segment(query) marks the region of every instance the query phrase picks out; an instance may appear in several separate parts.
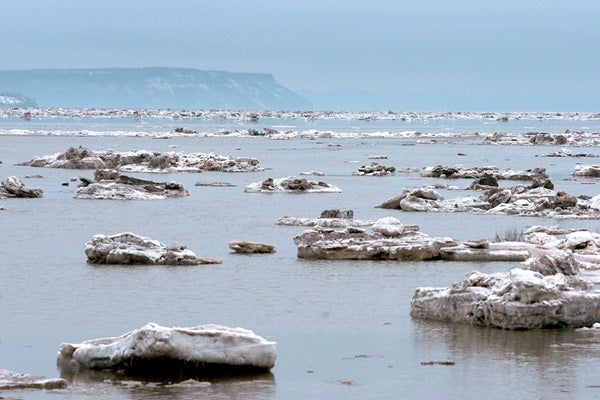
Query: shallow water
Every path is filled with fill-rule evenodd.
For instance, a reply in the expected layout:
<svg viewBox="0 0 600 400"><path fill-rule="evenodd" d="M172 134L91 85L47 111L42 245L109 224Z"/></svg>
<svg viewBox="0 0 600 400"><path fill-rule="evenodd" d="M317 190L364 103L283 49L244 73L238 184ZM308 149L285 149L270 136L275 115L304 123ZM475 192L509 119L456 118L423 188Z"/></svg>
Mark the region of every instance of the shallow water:
<svg viewBox="0 0 600 400"><path fill-rule="evenodd" d="M252 399L357 398L459 398L484 396L491 399L512 397L545 398L600 398L600 335L570 330L512 332L414 320L409 315L410 298L417 286L447 286L474 269L486 272L508 271L515 263L309 261L297 259L292 238L305 228L278 226L274 222L281 216L316 217L326 208L352 209L357 220L394 216L432 236L450 236L459 240L493 238L495 234L539 224L600 230L600 221L569 221L509 216L405 213L373 207L408 188L438 182L465 187L471 182L424 179L416 173L398 173L390 177L359 177L350 175L372 155L388 155L381 163L402 168L441 164L486 165L516 169L546 167L555 186L572 194L598 195L598 185L567 180L576 162L595 163L595 159L546 158L537 156L560 148L543 146L514 147L484 146L472 141L419 144L415 139L299 139L276 141L260 138L176 138L161 140L144 137L0 136L0 179L16 174L28 185L44 189L44 199L9 199L0 201L0 260L0 368L50 377L59 376L54 362L60 343L120 335L152 321L167 326L193 326L210 323L244 327L278 344L278 358L271 374L248 379L218 380L210 388L171 388L107 383L97 376L79 377L68 390L53 392L10 392L21 398L248 398ZM241 174L212 173L157 175L139 174L154 180L175 180L186 184L190 197L157 201L97 201L72 199L77 185L61 186L72 177L92 177L94 172L20 167L13 164L80 145L97 149L203 152L258 158L267 171ZM83 245L96 233L110 234L128 230L168 243L179 242L202 256L223 258L223 264L192 267L124 267L87 265ZM281 177L313 170L325 172L321 179L343 189L340 194L244 194L244 185L270 177ZM277 252L271 255L232 255L226 243L233 240L255 240L275 244ZM545 130L559 132L591 125L598 130L599 121L559 121ZM236 187L194 187L197 181L232 182ZM63 130L64 120L34 122L48 129ZM454 360L455 366L422 366L421 361ZM115 123L81 119L79 129ZM122 120L120 129L133 130L138 121ZM364 126L362 121L346 121L341 129ZM182 124L178 121L163 121L166 131ZM391 128L406 129L402 122L385 121ZM445 196L463 196L465 191L447 191ZM271 122L273 126L297 123L283 120ZM472 132L485 128L470 120ZM31 174L42 174L42 179L23 179ZM0 127L7 128L11 121L3 120Z"/></svg>

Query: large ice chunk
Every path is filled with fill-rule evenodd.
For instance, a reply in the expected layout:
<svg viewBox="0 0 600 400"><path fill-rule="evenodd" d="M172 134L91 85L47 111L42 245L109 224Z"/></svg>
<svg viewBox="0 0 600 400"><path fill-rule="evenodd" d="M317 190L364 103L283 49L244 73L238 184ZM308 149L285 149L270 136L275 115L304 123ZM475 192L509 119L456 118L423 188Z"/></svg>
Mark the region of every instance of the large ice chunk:
<svg viewBox="0 0 600 400"><path fill-rule="evenodd" d="M154 323L149 323L143 327L118 337L89 340L78 344L62 343L57 356L57 365L62 369L75 369L79 368L96 369L123 370L128 374L171 375L181 372L196 374L218 372L230 373L240 371L267 370L273 368L276 357L276 343L265 339L246 329L234 328L211 324L194 327L164 327Z"/></svg>

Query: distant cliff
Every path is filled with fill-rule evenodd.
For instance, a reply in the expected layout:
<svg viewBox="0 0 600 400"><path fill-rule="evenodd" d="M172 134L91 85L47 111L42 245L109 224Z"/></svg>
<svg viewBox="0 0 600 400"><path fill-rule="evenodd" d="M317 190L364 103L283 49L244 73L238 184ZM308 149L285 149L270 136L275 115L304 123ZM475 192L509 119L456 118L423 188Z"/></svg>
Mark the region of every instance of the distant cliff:
<svg viewBox="0 0 600 400"><path fill-rule="evenodd" d="M0 95L0 108L15 108L36 107L36 102L32 99L24 96L19 93L2 92Z"/></svg>
<svg viewBox="0 0 600 400"><path fill-rule="evenodd" d="M0 71L0 93L22 93L35 101L39 107L98 108L165 108L188 109L300 110L312 108L309 102L277 82L271 74L263 73L236 73L178 68L149 67L143 68L69 69L8 70Z"/></svg>

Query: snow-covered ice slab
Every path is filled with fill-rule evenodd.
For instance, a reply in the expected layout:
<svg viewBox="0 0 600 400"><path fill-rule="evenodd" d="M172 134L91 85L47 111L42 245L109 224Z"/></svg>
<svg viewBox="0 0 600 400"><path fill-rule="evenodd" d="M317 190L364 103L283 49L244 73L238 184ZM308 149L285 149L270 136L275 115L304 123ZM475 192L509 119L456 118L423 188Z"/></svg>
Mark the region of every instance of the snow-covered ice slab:
<svg viewBox="0 0 600 400"><path fill-rule="evenodd" d="M592 284L580 275L580 264L570 251L554 249L540 250L540 254L525 261L522 268L512 268L509 273L486 274L479 272L470 272L463 281L446 288L423 287L417 288L411 301L411 316L419 318L461 323L506 329L526 329L566 327L577 328L591 325L600 321L600 293L594 292Z"/></svg>
<svg viewBox="0 0 600 400"><path fill-rule="evenodd" d="M211 324L194 327L164 327L154 323L149 323L141 328L117 337L89 340L78 344L62 343L57 356L57 364L60 369L74 370L83 369L123 370L126 374L155 376L192 375L219 373L239 373L273 369L276 358L276 343L265 339L249 330L241 328L232 328Z"/></svg>
<svg viewBox="0 0 600 400"><path fill-rule="evenodd" d="M94 174L95 182L85 178L80 178L81 182L74 196L77 199L108 200L159 200L169 198L185 197L189 195L183 184L175 182L158 182L122 175L118 171L105 169L97 169Z"/></svg>
<svg viewBox="0 0 600 400"><path fill-rule="evenodd" d="M596 178L600 177L600 165L589 165L577 164L579 165L575 165L575 171L573 172L573 176L578 177L583 177Z"/></svg>
<svg viewBox="0 0 600 400"><path fill-rule="evenodd" d="M269 178L260 182L255 182L248 185L244 191L251 193L270 193L277 192L300 193L337 193L342 191L339 188L335 186L322 181L301 178L293 176L275 179Z"/></svg>
<svg viewBox="0 0 600 400"><path fill-rule="evenodd" d="M43 191L38 188L32 188L26 187L24 183L16 176L11 176L0 182L0 199L9 198L39 198L43 197Z"/></svg>
<svg viewBox="0 0 600 400"><path fill-rule="evenodd" d="M441 238L437 237L433 238L418 231L419 227L412 225L405 225L395 218L387 217L374 221L371 234L360 228L350 227L340 230L316 226L293 238L298 250L297 254L298 258L313 259L348 260L383 260L416 261L436 259L440 257L440 249L447 246L455 246L456 242L448 237Z"/></svg>
<svg viewBox="0 0 600 400"><path fill-rule="evenodd" d="M168 246L157 240L155 240L129 232L125 232L113 235L105 235L99 234L94 236L91 241L87 242L84 249L88 262L96 264L151 265L185 265L214 264L223 262L219 259L198 256L183 245L172 244Z"/></svg>
<svg viewBox="0 0 600 400"><path fill-rule="evenodd" d="M533 244L521 242L507 242L491 243L486 241L485 246L473 246L468 242L464 242L458 246L444 247L440 249L440 254L442 259L450 261L473 261L477 262L498 261L526 261L531 255L531 250L534 246Z"/></svg>
<svg viewBox="0 0 600 400"><path fill-rule="evenodd" d="M79 146L80 147L70 147L66 152L42 156L36 156L32 160L21 163L17 165L37 167L74 169L113 169L125 172L136 172L161 173L218 171L223 172L254 172L263 170L257 159L246 157L236 157L217 155L210 153L190 153L192 154L169 152L165 153L143 150L120 152L112 150L104 151L93 151L87 148Z"/></svg>
<svg viewBox="0 0 600 400"><path fill-rule="evenodd" d="M32 389L41 389L45 390L62 389L67 387L67 383L64 379L56 378L46 378L37 376L33 376L29 374L18 373L7 370L0 370L0 390Z"/></svg>
<svg viewBox="0 0 600 400"><path fill-rule="evenodd" d="M584 196L575 197L562 191L557 191L541 187L517 185L512 187L487 189L480 197L471 196L459 197L451 199L444 199L438 191L425 187L413 189L404 189L402 193L378 205L379 208L396 209L408 212L464 212L543 217L566 219L600 219L600 195L591 199Z"/></svg>
<svg viewBox="0 0 600 400"><path fill-rule="evenodd" d="M544 168L536 168L524 171L516 171L509 169L502 171L498 168L494 166L466 167L461 165L447 166L438 165L424 167L420 175L423 177L430 177L452 179L462 179L469 178L473 179L480 178L486 175L492 176L499 180L532 180L536 177L542 177L549 178Z"/></svg>
<svg viewBox="0 0 600 400"><path fill-rule="evenodd" d="M369 226L373 225L375 221L369 220L359 220L343 218L315 218L295 217L286 216L279 218L276 222L277 225L290 226L315 226L339 228Z"/></svg>

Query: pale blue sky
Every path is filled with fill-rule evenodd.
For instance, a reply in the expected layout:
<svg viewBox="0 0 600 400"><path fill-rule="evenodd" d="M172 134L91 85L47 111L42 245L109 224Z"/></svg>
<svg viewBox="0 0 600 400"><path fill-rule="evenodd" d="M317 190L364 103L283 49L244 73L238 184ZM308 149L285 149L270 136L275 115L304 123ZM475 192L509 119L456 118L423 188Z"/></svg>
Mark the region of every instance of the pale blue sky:
<svg viewBox="0 0 600 400"><path fill-rule="evenodd" d="M167 66L238 72L270 72L282 84L299 93L320 109L407 110L453 110L600 111L600 2L596 0L544 1L518 0L479 1L471 0L368 1L298 1L268 0L255 2L226 0L213 1L75 0L0 0L0 69Z"/></svg>

